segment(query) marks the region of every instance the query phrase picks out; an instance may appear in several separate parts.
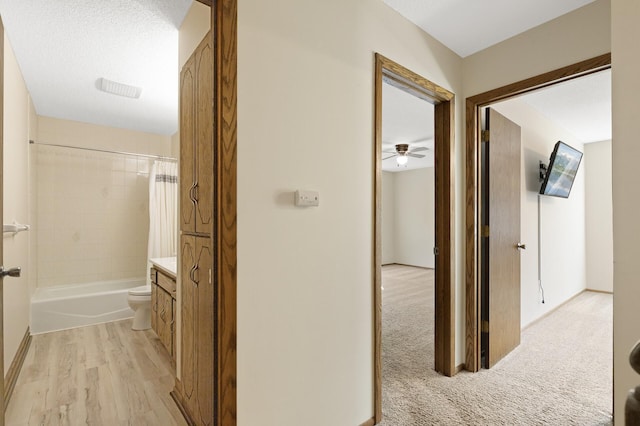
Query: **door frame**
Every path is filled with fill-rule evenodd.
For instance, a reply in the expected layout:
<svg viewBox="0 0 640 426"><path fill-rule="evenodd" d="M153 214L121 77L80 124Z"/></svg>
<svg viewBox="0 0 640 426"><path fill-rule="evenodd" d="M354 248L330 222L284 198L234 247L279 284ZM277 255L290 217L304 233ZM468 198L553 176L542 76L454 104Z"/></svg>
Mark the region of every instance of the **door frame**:
<svg viewBox="0 0 640 426"><path fill-rule="evenodd" d="M197 0L211 7L211 17L214 52L214 135L214 158L211 171L214 176L214 244L213 267L216 285L214 289L214 327L213 331L214 345L214 415L213 424L223 426L235 426L237 422L237 16L238 0Z"/></svg>
<svg viewBox="0 0 640 426"><path fill-rule="evenodd" d="M533 91L611 68L611 52L561 68L466 98L465 126L466 142L466 191L465 274L465 311L466 315L465 362L465 369L476 373L480 367L480 307L479 268L481 264L479 245L480 241L480 192L481 182L479 168L481 109L495 102L512 98Z"/></svg>
<svg viewBox="0 0 640 426"><path fill-rule="evenodd" d="M435 370L447 376L452 376L456 373L455 362L455 319L454 234L454 177L453 173L454 149L454 94L378 53L375 55L374 168L374 243L373 264L374 376L374 420L376 424L382 420L382 302L381 279L382 252L382 85L384 80L435 105L434 157L435 177L435 244L440 253L436 257L434 350Z"/></svg>
<svg viewBox="0 0 640 426"><path fill-rule="evenodd" d="M4 41L4 25L0 16L0 222L3 222L3 196L4 172L3 168L4 154L4 142L3 138L4 130ZM4 351L4 313L3 284L3 278L0 276L0 375L0 426L4 426L5 422L5 412L6 408L5 393ZM3 250L4 242L0 240L0 264L4 263Z"/></svg>

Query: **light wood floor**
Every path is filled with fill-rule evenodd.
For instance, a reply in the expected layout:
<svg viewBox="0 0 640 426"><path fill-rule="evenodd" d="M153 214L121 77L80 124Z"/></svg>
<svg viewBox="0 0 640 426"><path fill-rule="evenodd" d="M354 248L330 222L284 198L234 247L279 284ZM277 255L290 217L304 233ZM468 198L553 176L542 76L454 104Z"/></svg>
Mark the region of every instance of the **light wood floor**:
<svg viewBox="0 0 640 426"><path fill-rule="evenodd" d="M6 413L6 424L11 426L34 425L187 425L169 393L174 386L174 372L169 356L153 331L131 331L131 319L115 322L34 336Z"/></svg>

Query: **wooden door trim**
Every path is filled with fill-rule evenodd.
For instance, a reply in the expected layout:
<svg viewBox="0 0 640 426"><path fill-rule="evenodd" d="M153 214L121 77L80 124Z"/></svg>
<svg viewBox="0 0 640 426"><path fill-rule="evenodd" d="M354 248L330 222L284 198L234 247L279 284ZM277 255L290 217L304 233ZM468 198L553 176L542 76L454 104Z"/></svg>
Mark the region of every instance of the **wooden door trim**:
<svg viewBox="0 0 640 426"><path fill-rule="evenodd" d="M237 35L237 14L238 0L219 0L212 2L213 43L214 47L214 152L213 171L215 178L214 210L215 214L214 231L214 258L213 266L217 287L214 293L215 322L214 329L214 379L215 387L213 424L221 426L235 426L237 422L237 233Z"/></svg>
<svg viewBox="0 0 640 426"><path fill-rule="evenodd" d="M466 315L465 334L465 368L470 371L475 372L479 370L480 364L480 350L479 346L480 338L480 312L479 305L480 299L478 281L478 268L480 264L478 244L480 208L479 201L479 189L480 185L479 170L479 154L480 114L481 108L498 101L507 99L546 87L607 69L611 67L611 54L607 53L596 57L501 87L470 97L466 99L465 125L466 141L466 181L465 190L466 194L465 259L465 311Z"/></svg>
<svg viewBox="0 0 640 426"><path fill-rule="evenodd" d="M381 355L382 333L382 305L381 282L382 247L382 168L382 87L383 79L393 85L401 88L436 105L435 112L435 137L436 143L435 154L437 159L435 163L436 245L441 253L436 258L436 270L435 345L438 349L435 353L435 369L448 376L455 374L455 333L454 246L454 178L453 174L454 146L454 94L376 52L375 56L374 103L374 200L373 204L374 216L373 288L374 354L374 419L376 424L382 420L382 360Z"/></svg>
<svg viewBox="0 0 640 426"><path fill-rule="evenodd" d="M0 16L0 223L3 218L3 186L4 172L3 168L4 148L3 138L4 120L4 29L4 25ZM4 426L6 403L4 396L5 395L4 350L4 323L3 314L4 306L2 277L0 280L0 426ZM0 242L0 265L3 261L3 242Z"/></svg>

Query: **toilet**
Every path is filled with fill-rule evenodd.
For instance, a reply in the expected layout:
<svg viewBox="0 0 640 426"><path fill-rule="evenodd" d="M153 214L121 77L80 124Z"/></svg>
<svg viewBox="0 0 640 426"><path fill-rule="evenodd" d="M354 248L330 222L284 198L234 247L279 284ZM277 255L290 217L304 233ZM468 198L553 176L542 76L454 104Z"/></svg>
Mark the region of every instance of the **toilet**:
<svg viewBox="0 0 640 426"><path fill-rule="evenodd" d="M134 312L134 317L132 326L132 330L146 330L151 328L151 285L146 285L144 286L136 287L129 290L128 295L128 303L130 307Z"/></svg>

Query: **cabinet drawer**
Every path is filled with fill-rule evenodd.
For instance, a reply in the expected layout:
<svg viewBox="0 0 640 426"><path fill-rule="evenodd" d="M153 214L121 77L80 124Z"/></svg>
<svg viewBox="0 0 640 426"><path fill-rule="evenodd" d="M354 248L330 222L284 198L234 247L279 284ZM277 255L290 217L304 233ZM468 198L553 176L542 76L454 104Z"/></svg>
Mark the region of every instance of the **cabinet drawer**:
<svg viewBox="0 0 640 426"><path fill-rule="evenodd" d="M176 293L176 280L165 275L161 272L157 272L157 283L174 298Z"/></svg>
<svg viewBox="0 0 640 426"><path fill-rule="evenodd" d="M150 276L151 282L156 283L157 283L157 270L154 268L150 268Z"/></svg>

